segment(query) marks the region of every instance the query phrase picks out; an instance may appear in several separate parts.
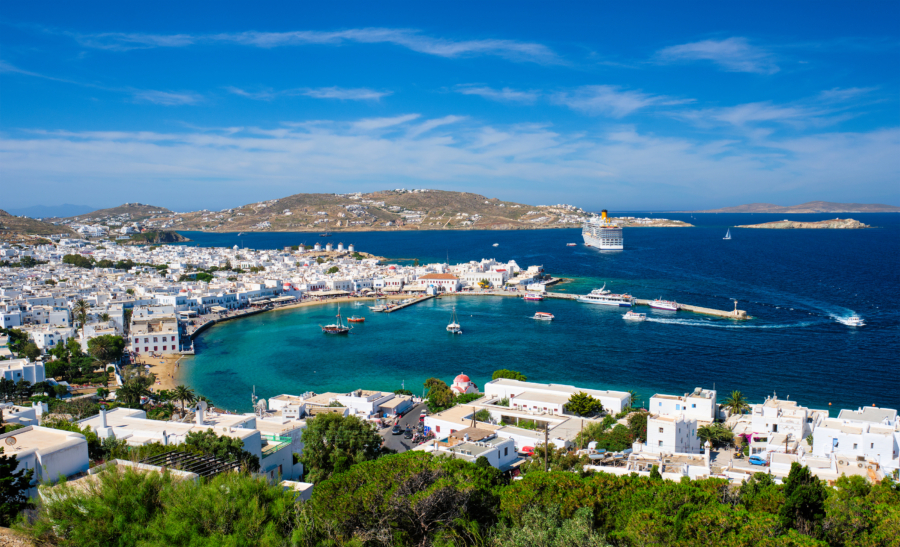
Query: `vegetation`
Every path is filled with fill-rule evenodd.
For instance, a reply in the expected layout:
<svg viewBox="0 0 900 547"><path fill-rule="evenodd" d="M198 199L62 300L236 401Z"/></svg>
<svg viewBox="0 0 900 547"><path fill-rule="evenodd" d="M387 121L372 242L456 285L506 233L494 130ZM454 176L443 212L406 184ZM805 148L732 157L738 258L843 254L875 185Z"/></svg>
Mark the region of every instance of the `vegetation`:
<svg viewBox="0 0 900 547"><path fill-rule="evenodd" d="M628 429L633 441L636 442L646 443L647 439L647 420L650 413L642 412L636 412L629 417L628 422Z"/></svg>
<svg viewBox="0 0 900 547"><path fill-rule="evenodd" d="M337 474L348 470L354 465L379 458L388 452L382 446L383 440L371 423L363 421L353 416L345 417L339 414L329 413L319 415L309 421L302 434L304 449L300 459L303 464L309 482L319 483Z"/></svg>
<svg viewBox="0 0 900 547"><path fill-rule="evenodd" d="M411 396L413 395L412 391L405 389L399 389L394 391L394 394L401 395Z"/></svg>
<svg viewBox="0 0 900 547"><path fill-rule="evenodd" d="M88 340L88 351L91 355L104 362L111 362L120 360L124 354L126 343L123 337L115 335L102 335Z"/></svg>
<svg viewBox="0 0 900 547"><path fill-rule="evenodd" d="M340 270L341 269L337 266L333 266L327 270L326 271L325 273L331 275L329 274L334 274L339 272Z"/></svg>
<svg viewBox="0 0 900 547"><path fill-rule="evenodd" d="M192 389L184 385L177 385L171 393L171 399L180 403L182 413L183 415L187 404L193 403L196 399L196 394Z"/></svg>
<svg viewBox="0 0 900 547"><path fill-rule="evenodd" d="M501 369L493 372L492 380L501 379L510 379L522 381L526 381L527 377L520 372L506 369Z"/></svg>
<svg viewBox="0 0 900 547"><path fill-rule="evenodd" d="M0 446L0 526L9 527L16 517L16 515L29 506L29 502L26 492L29 488L34 471L33 469L26 469L16 470L19 463L15 455L4 455L4 448Z"/></svg>
<svg viewBox="0 0 900 547"><path fill-rule="evenodd" d="M602 413L602 405L600 401L584 392L573 393L565 406L568 411L579 416L587 416Z"/></svg>
<svg viewBox="0 0 900 547"><path fill-rule="evenodd" d="M708 441L714 446L730 445L734 440L734 436L733 432L722 424L715 423L700 427L697 431L697 436L704 444Z"/></svg>
<svg viewBox="0 0 900 547"><path fill-rule="evenodd" d="M724 407L726 408L733 414L742 414L750 408L744 395L739 391L732 391L729 397L725 400Z"/></svg>
<svg viewBox="0 0 900 547"><path fill-rule="evenodd" d="M64 263L73 265L77 267L88 269L92 269L94 266L93 262L89 259L81 255L72 254L64 255L62 262Z"/></svg>
<svg viewBox="0 0 900 547"><path fill-rule="evenodd" d="M491 415L486 409L481 409L476 412L474 416L477 421L482 422L489 423L491 420Z"/></svg>

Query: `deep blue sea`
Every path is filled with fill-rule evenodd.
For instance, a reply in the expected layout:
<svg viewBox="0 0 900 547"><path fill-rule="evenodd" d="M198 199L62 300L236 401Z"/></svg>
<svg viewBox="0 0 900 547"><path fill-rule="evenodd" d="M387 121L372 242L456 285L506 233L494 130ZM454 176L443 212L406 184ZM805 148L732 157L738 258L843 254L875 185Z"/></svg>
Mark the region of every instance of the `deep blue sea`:
<svg viewBox="0 0 900 547"><path fill-rule="evenodd" d="M425 379L434 376L449 382L462 371L481 386L497 368L519 369L533 381L575 384L584 387L636 390L644 401L655 393L683 394L699 386L725 393L739 389L755 403L774 393L812 407L836 410L867 405L900 408L900 310L900 214L793 215L789 219L808 221L851 217L877 227L869 230L775 230L731 229L733 240L723 241L727 227L783 219L783 214L658 214L653 216L686 220L696 228L625 228L625 251L602 252L583 246L579 229L528 231L449 231L336 233L330 241L356 244L356 249L402 261L418 258L423 263L449 260L453 263L486 258L517 261L521 267L540 263L553 276L575 279L554 289L581 294L602 286L642 298L661 297L688 304L731 310L734 298L754 319L742 322L687 313L649 310L647 323L622 321L624 310L557 300L530 302L504 297L454 297L432 300L392 314L373 314L365 307L343 308L343 315L365 315L367 320L346 337L323 336L318 326L334 319L335 305L279 311L217 325L196 339L197 355L184 362L184 381L222 407L247 412L253 387L262 398L287 393L407 388L420 393ZM182 232L200 246L242 246L259 249L328 241L312 233L269 233L227 234ZM454 305L465 334L456 337L444 331ZM868 324L861 328L847 327L837 319L859 313ZM557 317L552 323L531 320L534 311L549 311Z"/></svg>

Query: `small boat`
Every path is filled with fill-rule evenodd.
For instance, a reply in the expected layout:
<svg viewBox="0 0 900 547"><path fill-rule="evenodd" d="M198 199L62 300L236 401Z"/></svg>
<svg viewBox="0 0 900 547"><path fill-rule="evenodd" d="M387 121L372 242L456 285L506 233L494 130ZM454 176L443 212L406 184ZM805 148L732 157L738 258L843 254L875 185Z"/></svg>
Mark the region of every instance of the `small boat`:
<svg viewBox="0 0 900 547"><path fill-rule="evenodd" d="M842 323L848 326L856 327L860 327L865 326L865 322L859 315L854 315L850 317L843 320Z"/></svg>
<svg viewBox="0 0 900 547"><path fill-rule="evenodd" d="M328 233L323 233L319 234L319 237L331 237L332 234Z"/></svg>
<svg viewBox="0 0 900 547"><path fill-rule="evenodd" d="M494 242L493 247L498 247L499 245L499 243L495 243Z"/></svg>
<svg viewBox="0 0 900 547"><path fill-rule="evenodd" d="M725 240L729 240L732 239L730 233L730 229L728 229L726 235L723 239Z"/></svg>
<svg viewBox="0 0 900 547"><path fill-rule="evenodd" d="M452 312L451 323L447 325L446 330L451 333L456 334L462 334L461 325L457 321L455 307L454 307Z"/></svg>
<svg viewBox="0 0 900 547"><path fill-rule="evenodd" d="M543 312L536 312L534 316L533 315L533 319L545 321L550 321L554 319L554 317L551 313Z"/></svg>
<svg viewBox="0 0 900 547"><path fill-rule="evenodd" d="M633 321L646 321L646 314L642 313L637 313L633 311L629 311L623 315L623 319Z"/></svg>
<svg viewBox="0 0 900 547"><path fill-rule="evenodd" d="M352 316L346 320L350 323L360 323L365 322L365 317Z"/></svg>
<svg viewBox="0 0 900 547"><path fill-rule="evenodd" d="M245 235L243 234L245 233L241 232L236 235L240 236Z"/></svg>
<svg viewBox="0 0 900 547"><path fill-rule="evenodd" d="M542 295L538 293L526 293L525 297L524 295L524 300L529 301L541 301L544 299L543 295Z"/></svg>
<svg viewBox="0 0 900 547"><path fill-rule="evenodd" d="M680 307L676 302L663 300L660 298L653 301L649 304L651 308L669 311L678 311Z"/></svg>
<svg viewBox="0 0 900 547"><path fill-rule="evenodd" d="M352 328L352 327L343 324L341 317L340 310L340 305L338 308L337 323L329 325L321 326L323 333L328 334L348 334Z"/></svg>
<svg viewBox="0 0 900 547"><path fill-rule="evenodd" d="M566 246L569 247L573 247L578 245L575 243L567 243Z"/></svg>
<svg viewBox="0 0 900 547"><path fill-rule="evenodd" d="M379 305L375 306L369 306L369 309L374 312L384 312L387 308L386 306L382 305Z"/></svg>

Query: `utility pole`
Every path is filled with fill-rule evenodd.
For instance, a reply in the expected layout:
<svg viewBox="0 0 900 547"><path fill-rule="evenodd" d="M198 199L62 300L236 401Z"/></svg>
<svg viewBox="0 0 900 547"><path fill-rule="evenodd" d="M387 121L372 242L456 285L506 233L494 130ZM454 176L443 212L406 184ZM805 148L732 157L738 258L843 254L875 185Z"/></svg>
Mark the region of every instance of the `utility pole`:
<svg viewBox="0 0 900 547"><path fill-rule="evenodd" d="M548 460L549 452L549 446L548 441L549 431L548 424L545 424L545 441L544 445L545 451L544 461L545 465L545 472L549 472L549 464Z"/></svg>

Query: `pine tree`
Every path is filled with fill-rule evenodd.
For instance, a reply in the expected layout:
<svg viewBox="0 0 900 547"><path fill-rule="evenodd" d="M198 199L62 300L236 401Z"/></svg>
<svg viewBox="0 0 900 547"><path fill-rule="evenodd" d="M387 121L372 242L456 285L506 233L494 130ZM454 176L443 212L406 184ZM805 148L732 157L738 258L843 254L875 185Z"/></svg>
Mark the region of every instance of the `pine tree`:
<svg viewBox="0 0 900 547"><path fill-rule="evenodd" d="M23 469L16 471L19 463L15 455L5 456L0 446L0 526L9 527L19 513L29 506L28 498L24 493L29 489L34 469Z"/></svg>

